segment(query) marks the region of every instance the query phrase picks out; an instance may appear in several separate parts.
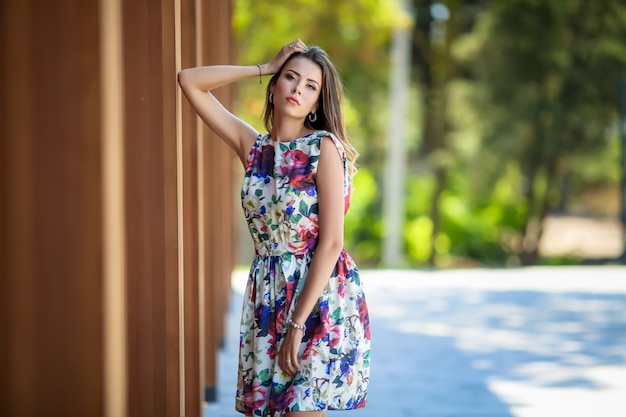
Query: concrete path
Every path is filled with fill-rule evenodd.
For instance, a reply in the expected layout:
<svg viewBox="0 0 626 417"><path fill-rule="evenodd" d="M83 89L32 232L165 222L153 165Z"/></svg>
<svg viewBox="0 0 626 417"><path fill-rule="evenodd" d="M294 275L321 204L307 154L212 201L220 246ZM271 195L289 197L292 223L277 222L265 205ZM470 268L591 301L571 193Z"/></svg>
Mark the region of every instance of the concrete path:
<svg viewBox="0 0 626 417"><path fill-rule="evenodd" d="M437 271L396 271L374 270L361 271L366 288L372 328L372 366L368 407L351 412L328 412L328 417L562 417L626 417L626 267L560 267L554 268L493 269ZM226 417L239 416L234 407L237 364L238 325L245 271L233 275L233 295L228 320L228 337L225 348L220 354L219 402L204 406L204 417Z"/></svg>

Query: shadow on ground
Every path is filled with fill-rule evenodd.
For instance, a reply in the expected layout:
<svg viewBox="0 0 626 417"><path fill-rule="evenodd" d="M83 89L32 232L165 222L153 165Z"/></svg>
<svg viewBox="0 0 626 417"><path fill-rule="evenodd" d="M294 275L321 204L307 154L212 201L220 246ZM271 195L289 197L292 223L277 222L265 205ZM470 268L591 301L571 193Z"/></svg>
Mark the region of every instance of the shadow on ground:
<svg viewBox="0 0 626 417"><path fill-rule="evenodd" d="M502 417L567 415L571 417L586 415L575 400L595 408L599 402L621 406L623 400L619 393L626 371L626 283L618 284L620 291L562 290L549 283L544 289L541 278L531 285L538 288L511 290L506 285L496 288L473 286L439 285L440 273L418 273L419 281L396 279L383 273L368 273L366 285L372 328L372 367L368 407L350 413L328 412L329 417L348 416L361 417L386 416L403 417L454 417L463 416ZM241 300L240 291L234 291L232 300L225 348L220 354L219 401L205 408L205 417L237 416L233 408L237 365L238 323ZM544 412L559 398L557 414ZM605 416L622 415L620 410L605 411ZM508 283L519 285L520 277L514 276ZM595 276L591 273L587 279L593 289ZM618 389L608 386L617 380ZM587 282L586 269L583 275Z"/></svg>
<svg viewBox="0 0 626 417"><path fill-rule="evenodd" d="M546 291L532 290L489 290L477 288L446 288L426 284L422 287L404 288L378 283L369 294L373 317L377 317L373 331L373 366L383 367L372 372L372 392L370 405L375 408L393 405L394 415L420 416L512 416L511 409L532 406L536 398L548 393L556 399L555 389L572 394L596 392L602 396L612 376L606 369L626 369L626 294ZM402 405L402 414L396 414L394 396ZM381 381L392 385L393 389L374 386ZM426 274L422 279L437 279ZM539 398L537 404L551 399ZM407 412L407 404L413 408Z"/></svg>

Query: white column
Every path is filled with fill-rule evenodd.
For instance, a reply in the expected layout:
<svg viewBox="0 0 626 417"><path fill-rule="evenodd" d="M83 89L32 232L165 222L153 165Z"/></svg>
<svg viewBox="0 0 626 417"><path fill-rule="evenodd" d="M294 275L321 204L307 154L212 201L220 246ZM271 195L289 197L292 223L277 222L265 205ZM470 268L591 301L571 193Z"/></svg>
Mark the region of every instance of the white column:
<svg viewBox="0 0 626 417"><path fill-rule="evenodd" d="M383 207L384 222L383 265L390 267L398 267L402 265L403 254L404 198L406 162L405 129L407 106L407 92L409 85L410 48L411 44L411 26L407 24L396 27L394 31L391 60L392 64L390 83L390 100L388 134L388 144L383 192L384 196ZM406 0L401 0L401 6L404 12L408 14Z"/></svg>

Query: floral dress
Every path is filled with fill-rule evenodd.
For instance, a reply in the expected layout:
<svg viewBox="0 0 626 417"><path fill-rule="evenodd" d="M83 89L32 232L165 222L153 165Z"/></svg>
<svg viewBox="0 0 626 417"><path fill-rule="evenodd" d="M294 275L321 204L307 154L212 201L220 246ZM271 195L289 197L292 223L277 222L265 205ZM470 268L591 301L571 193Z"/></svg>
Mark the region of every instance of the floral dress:
<svg viewBox="0 0 626 417"><path fill-rule="evenodd" d="M332 140L344 164L344 191L346 212L349 205L350 183L344 149L339 140L329 132L318 131L290 142L273 141L268 134L260 135L249 154L242 190L242 204L255 247L255 254L245 292L242 312L236 409L248 416L281 416L291 411L350 410L365 406L369 380L370 334L368 313L358 270L349 254L343 249L328 283L306 322L306 329L299 351L301 369L294 378L287 376L277 364L276 355L288 328L287 323L293 312L304 283L316 247L318 235L318 212L316 174L322 140Z"/></svg>

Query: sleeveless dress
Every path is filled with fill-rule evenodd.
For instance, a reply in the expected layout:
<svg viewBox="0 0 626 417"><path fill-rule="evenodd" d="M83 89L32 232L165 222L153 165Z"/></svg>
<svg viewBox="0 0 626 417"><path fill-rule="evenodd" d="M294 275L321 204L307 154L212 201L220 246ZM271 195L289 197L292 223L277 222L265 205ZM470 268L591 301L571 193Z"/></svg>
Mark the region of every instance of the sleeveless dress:
<svg viewBox="0 0 626 417"><path fill-rule="evenodd" d="M287 322L291 317L307 276L308 268L315 251L318 235L318 213L316 175L322 140L332 140L343 161L345 212L348 208L351 188L344 148L334 135L326 131L318 131L287 143L275 141L267 134L260 134L249 154L241 193L244 212L255 246L255 257L252 263L243 302L240 337L240 349L236 409L247 416L277 417L293 411L346 410L357 409L365 406L369 380L370 334L368 313L358 269L348 253L343 249L328 283L306 322L306 330L299 351L301 369L293 379L284 373L275 360L278 349L288 329Z"/></svg>

